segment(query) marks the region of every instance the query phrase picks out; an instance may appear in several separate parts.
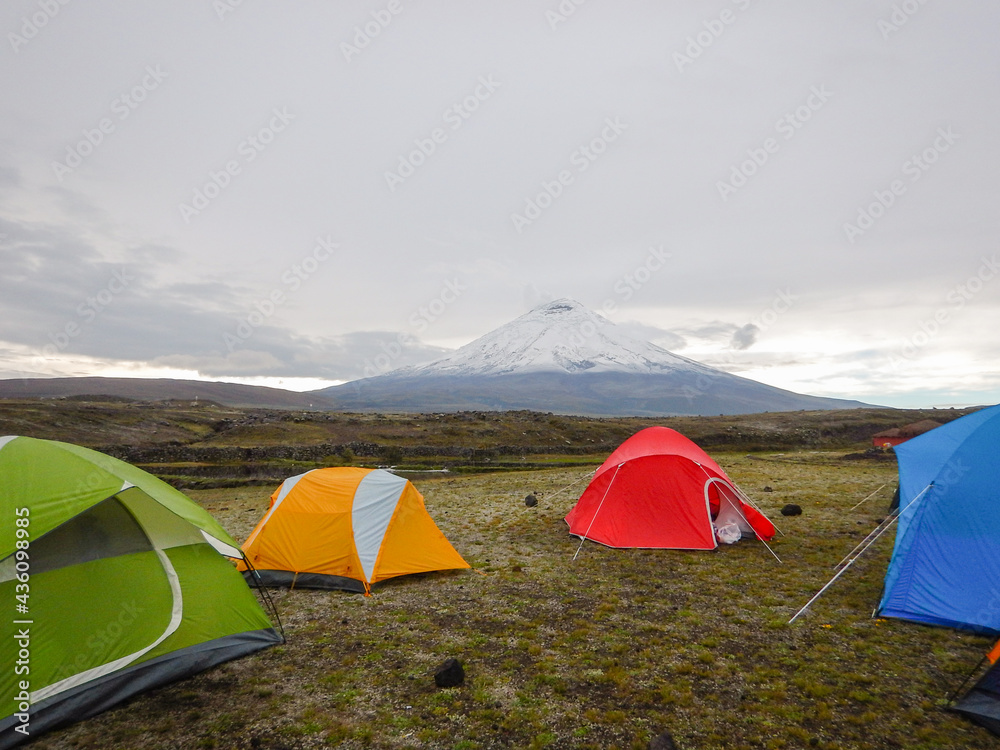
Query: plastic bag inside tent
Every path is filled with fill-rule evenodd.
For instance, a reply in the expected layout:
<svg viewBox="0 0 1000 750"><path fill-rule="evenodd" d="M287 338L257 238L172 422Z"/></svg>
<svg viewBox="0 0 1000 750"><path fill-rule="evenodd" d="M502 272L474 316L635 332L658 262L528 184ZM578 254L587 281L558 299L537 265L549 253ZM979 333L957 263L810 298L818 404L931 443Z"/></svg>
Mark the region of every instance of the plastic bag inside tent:
<svg viewBox="0 0 1000 750"><path fill-rule="evenodd" d="M742 533L738 524L734 522L730 522L715 527L715 534L720 543L733 544L741 539Z"/></svg>

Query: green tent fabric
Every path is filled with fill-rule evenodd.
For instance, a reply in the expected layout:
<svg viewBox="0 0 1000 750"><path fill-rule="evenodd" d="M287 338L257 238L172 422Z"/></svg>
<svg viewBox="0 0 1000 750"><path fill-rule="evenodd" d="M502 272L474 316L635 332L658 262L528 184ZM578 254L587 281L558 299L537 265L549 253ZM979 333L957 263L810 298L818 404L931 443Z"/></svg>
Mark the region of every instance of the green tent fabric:
<svg viewBox="0 0 1000 750"><path fill-rule="evenodd" d="M208 513L169 485L138 468L95 451L65 443L16 436L0 438L0 613L0 647L4 668L0 670L0 748L12 747L45 731L96 714L137 693L282 641L229 557L242 557L237 544Z"/></svg>

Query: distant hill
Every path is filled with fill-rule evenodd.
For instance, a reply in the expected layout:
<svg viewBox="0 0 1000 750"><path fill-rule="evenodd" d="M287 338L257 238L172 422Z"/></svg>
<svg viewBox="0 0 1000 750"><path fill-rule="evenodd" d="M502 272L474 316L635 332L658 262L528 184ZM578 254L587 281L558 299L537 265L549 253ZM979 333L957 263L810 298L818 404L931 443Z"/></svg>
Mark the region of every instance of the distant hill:
<svg viewBox="0 0 1000 750"><path fill-rule="evenodd" d="M691 388L691 381L682 375L639 375L624 373L532 373L489 376L386 375L334 387L318 392L340 411L374 411L408 413L527 410L599 417L748 414L764 412L830 410L868 407L862 402L802 395L723 373L699 382L699 389Z"/></svg>
<svg viewBox="0 0 1000 750"><path fill-rule="evenodd" d="M206 400L227 406L323 410L332 408L332 403L315 393L301 393L275 388L239 384L171 379L84 377L72 378L40 378L0 380L0 398L57 398L87 396L99 396L147 401L181 400L185 401Z"/></svg>
<svg viewBox="0 0 1000 750"><path fill-rule="evenodd" d="M407 368L317 391L342 411L421 412L479 410L530 410L590 416L633 416L746 414L773 411L823 410L867 407L863 402L798 394L734 375L671 353L654 344L627 336L611 322L571 300L563 299L541 306L430 364Z"/></svg>

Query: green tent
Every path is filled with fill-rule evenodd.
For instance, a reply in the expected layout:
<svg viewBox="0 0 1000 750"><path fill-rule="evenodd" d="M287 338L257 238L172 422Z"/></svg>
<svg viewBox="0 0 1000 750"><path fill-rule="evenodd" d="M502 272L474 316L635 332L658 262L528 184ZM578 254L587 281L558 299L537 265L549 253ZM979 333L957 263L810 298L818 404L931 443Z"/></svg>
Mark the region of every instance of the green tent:
<svg viewBox="0 0 1000 750"><path fill-rule="evenodd" d="M89 717L135 694L282 641L251 591L228 557L243 557L237 544L207 512L166 483L131 465L92 450L60 442L21 437L0 437L0 652L3 658L0 667L0 748L11 747L52 728Z"/></svg>

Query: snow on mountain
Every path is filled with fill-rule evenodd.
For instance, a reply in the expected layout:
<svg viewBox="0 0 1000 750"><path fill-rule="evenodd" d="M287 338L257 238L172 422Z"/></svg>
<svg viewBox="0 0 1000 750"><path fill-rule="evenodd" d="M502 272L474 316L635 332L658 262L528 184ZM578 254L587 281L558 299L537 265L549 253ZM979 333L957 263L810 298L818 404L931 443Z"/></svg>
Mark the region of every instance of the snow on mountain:
<svg viewBox="0 0 1000 750"><path fill-rule="evenodd" d="M864 406L859 402L797 394L721 371L676 355L651 343L630 337L612 323L571 300L561 299L541 306L436 361L420 366L403 368L315 392L341 411L429 412L525 410L599 416L653 416L683 414L734 414L805 409L838 409Z"/></svg>
<svg viewBox="0 0 1000 750"><path fill-rule="evenodd" d="M570 299L560 299L540 306L430 364L396 370L393 375L492 375L546 372L573 373L607 373L662 374L686 371L704 372L710 368L672 353L651 343L631 337L621 331L611 322Z"/></svg>

